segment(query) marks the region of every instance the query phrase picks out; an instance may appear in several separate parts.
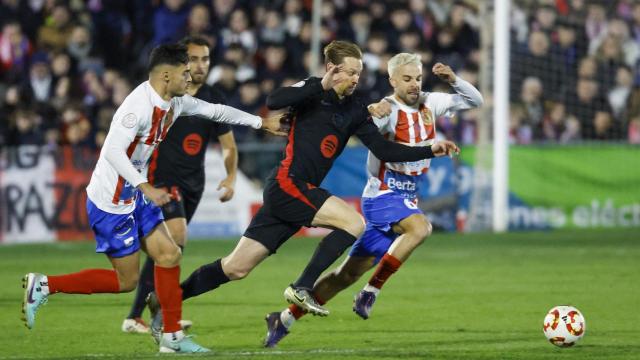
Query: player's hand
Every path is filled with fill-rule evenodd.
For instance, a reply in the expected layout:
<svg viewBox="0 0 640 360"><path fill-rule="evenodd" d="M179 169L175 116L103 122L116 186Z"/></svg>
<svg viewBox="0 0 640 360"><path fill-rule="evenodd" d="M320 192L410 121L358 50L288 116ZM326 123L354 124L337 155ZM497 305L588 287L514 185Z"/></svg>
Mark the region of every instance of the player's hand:
<svg viewBox="0 0 640 360"><path fill-rule="evenodd" d="M367 107L367 111L368 110L370 115L377 118L383 118L390 115L391 113L391 103L383 99L380 102L371 104Z"/></svg>
<svg viewBox="0 0 640 360"><path fill-rule="evenodd" d="M287 136L290 126L290 120L287 113L264 118L262 120L262 129L269 133L279 136Z"/></svg>
<svg viewBox="0 0 640 360"><path fill-rule="evenodd" d="M222 180L219 184L217 188L218 191L222 189L224 189L223 194L218 199L222 202L226 202L232 199L234 195L235 178L233 177L228 176L228 177Z"/></svg>
<svg viewBox="0 0 640 360"><path fill-rule="evenodd" d="M452 141L445 140L443 141L436 141L432 146L432 151L436 157L449 156L458 155L460 151L459 147Z"/></svg>
<svg viewBox="0 0 640 360"><path fill-rule="evenodd" d="M456 76L452 69L448 66L441 63L437 63L433 66L432 71L434 75L435 75L443 81L453 84L456 80Z"/></svg>
<svg viewBox="0 0 640 360"><path fill-rule="evenodd" d="M343 69L343 65L336 65L331 63L328 65L328 69L321 81L322 86L325 91L332 89L336 85L345 80L345 79L338 76L339 72Z"/></svg>
<svg viewBox="0 0 640 360"><path fill-rule="evenodd" d="M171 197L169 193L164 189L156 188L152 186L148 183L141 183L138 187L143 193L147 199L151 201L158 206L163 206L171 201Z"/></svg>

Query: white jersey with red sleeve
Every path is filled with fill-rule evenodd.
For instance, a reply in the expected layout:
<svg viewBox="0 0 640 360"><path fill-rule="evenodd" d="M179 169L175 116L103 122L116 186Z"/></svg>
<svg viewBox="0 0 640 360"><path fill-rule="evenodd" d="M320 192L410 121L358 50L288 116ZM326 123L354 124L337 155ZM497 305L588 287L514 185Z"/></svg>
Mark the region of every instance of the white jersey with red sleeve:
<svg viewBox="0 0 640 360"><path fill-rule="evenodd" d="M382 118L373 118L381 133L386 136L389 140L409 146L428 146L434 143L436 135L436 119L441 116L453 111L468 109L479 106L483 103L482 95L474 86L458 77L452 87L457 93L453 94L441 93L421 93L421 102L416 106L408 106L401 102L395 95L385 98L391 105L391 112L389 116ZM386 163L381 161L369 150L367 162L368 182L363 192L363 197L375 197L393 191L399 192L406 197L412 199L416 198L418 176L427 172L429 168L431 159L424 159L419 161Z"/></svg>
<svg viewBox="0 0 640 360"><path fill-rule="evenodd" d="M98 160L87 189L88 198L102 211L117 214L124 214L132 212L135 205L136 187L142 183L147 182L147 173L149 160L155 148L165 137L172 124L180 115L197 115L214 121L260 128L262 124L261 118L227 106L205 102L187 95L173 98L169 101L163 99L146 80L133 90L125 99L114 115Z"/></svg>

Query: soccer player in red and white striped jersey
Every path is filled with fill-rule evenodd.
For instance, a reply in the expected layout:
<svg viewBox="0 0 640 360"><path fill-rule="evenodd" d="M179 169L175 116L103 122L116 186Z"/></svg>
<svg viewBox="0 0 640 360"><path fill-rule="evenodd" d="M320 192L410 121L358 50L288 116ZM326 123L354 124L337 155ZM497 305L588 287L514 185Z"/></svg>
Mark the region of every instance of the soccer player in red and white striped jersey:
<svg viewBox="0 0 640 360"><path fill-rule="evenodd" d="M87 208L89 222L96 236L96 252L105 253L114 269L86 269L76 273L53 276L34 273L25 274L23 285L25 289L23 307L24 319L28 329L34 326L36 310L48 300L49 295L60 293L81 294L129 292L136 288L139 269L139 249L144 249L155 262L155 285L165 321L164 333L160 342L160 352L205 352L210 350L200 346L184 335L178 322L181 318L182 300L179 282L181 252L167 230L160 207L170 201L170 196L165 190L155 188L149 184L146 176L149 159L156 146L166 137L167 132L179 116L196 115L218 122L251 126L282 135L279 117L264 119L227 106L204 102L185 94L190 81L189 64L186 47L178 45L162 45L152 51L149 62L149 79L132 91L115 113L110 128L87 190Z"/></svg>

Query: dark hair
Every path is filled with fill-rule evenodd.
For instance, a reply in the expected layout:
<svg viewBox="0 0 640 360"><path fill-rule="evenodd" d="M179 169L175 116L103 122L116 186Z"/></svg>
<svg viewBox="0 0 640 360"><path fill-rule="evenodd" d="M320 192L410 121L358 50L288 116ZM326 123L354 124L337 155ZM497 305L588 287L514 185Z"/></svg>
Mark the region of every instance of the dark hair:
<svg viewBox="0 0 640 360"><path fill-rule="evenodd" d="M210 44L204 37L198 36L197 35L193 36L189 35L180 40L179 44L185 47L185 49L189 45L205 46L209 48L210 48Z"/></svg>
<svg viewBox="0 0 640 360"><path fill-rule="evenodd" d="M362 53L360 49L356 44L346 41L334 40L324 48L325 64L330 62L337 65L342 63L345 57L352 57L358 59L362 59Z"/></svg>
<svg viewBox="0 0 640 360"><path fill-rule="evenodd" d="M182 64L188 64L187 48L180 44L167 44L163 45L160 45L154 48L151 52L148 63L148 71L151 72L157 65L167 65L176 66Z"/></svg>

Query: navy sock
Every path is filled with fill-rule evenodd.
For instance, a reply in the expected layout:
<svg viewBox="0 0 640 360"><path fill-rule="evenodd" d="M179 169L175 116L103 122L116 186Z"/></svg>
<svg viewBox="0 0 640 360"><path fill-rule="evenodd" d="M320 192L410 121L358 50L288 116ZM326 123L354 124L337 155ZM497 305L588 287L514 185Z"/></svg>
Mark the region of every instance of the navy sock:
<svg viewBox="0 0 640 360"><path fill-rule="evenodd" d="M212 263L204 265L194 271L186 280L181 283L181 287L183 291L182 299L185 300L199 295L217 288L217 287L230 281L230 280L223 271L220 258Z"/></svg>
<svg viewBox="0 0 640 360"><path fill-rule="evenodd" d="M316 249L307 266L301 275L293 284L294 287L299 288L312 289L315 283L323 272L341 256L345 250L355 242L356 237L343 230L338 229L333 231L320 241Z"/></svg>

